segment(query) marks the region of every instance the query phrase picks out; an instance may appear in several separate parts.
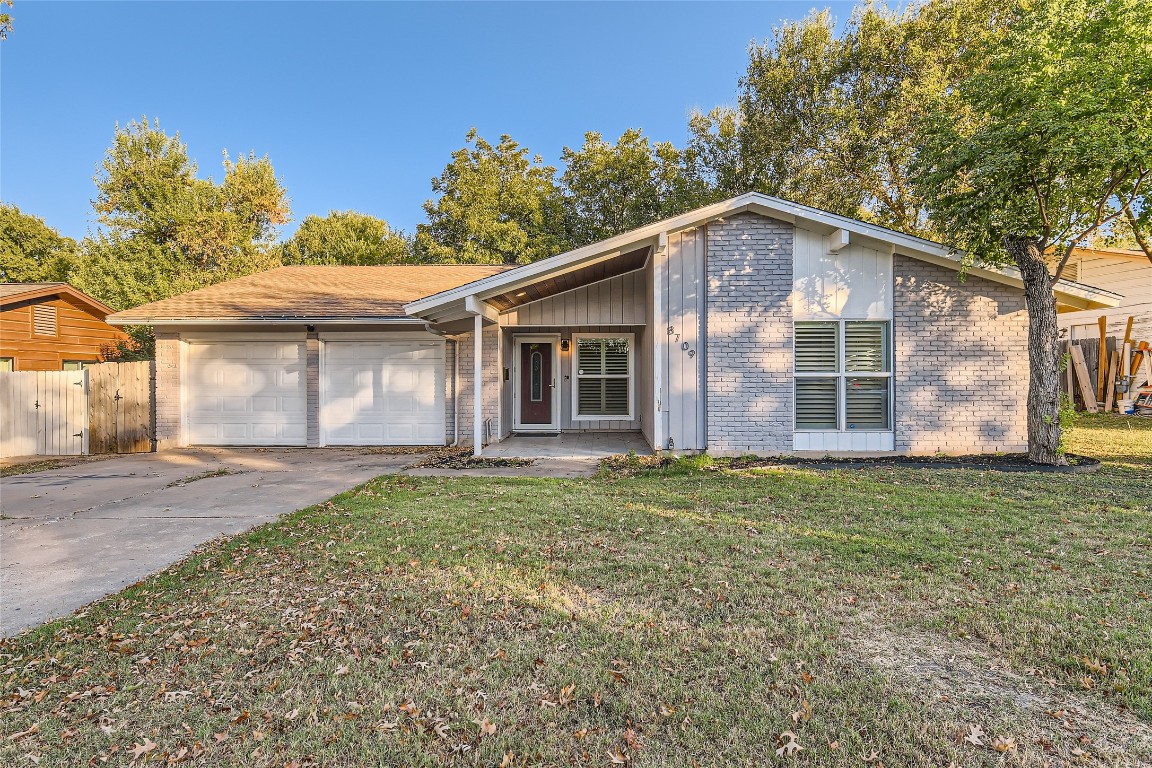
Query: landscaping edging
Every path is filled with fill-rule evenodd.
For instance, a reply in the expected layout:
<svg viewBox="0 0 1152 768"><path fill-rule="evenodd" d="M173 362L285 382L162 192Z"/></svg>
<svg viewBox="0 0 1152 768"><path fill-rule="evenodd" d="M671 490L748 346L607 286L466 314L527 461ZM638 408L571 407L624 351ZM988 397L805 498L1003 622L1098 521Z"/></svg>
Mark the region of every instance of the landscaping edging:
<svg viewBox="0 0 1152 768"><path fill-rule="evenodd" d="M784 457L746 461L737 458L722 468L731 469L744 469L778 467L798 467L814 469L857 469L880 468L936 469L957 469L989 471L1071 474L1094 473L1102 467L1101 461L1093 458L1068 454L1067 459L1076 462L1065 465L1051 465L1037 464L1027 460L1026 454L931 457L890 457L837 459L833 458L811 459Z"/></svg>

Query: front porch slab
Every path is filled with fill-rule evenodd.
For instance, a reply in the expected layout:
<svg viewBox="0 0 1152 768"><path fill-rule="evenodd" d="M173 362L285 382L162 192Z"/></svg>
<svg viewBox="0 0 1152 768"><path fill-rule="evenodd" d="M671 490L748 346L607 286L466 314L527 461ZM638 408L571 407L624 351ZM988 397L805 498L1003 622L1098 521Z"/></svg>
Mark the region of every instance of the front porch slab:
<svg viewBox="0 0 1152 768"><path fill-rule="evenodd" d="M483 449L482 455L486 457L510 457L544 459L575 459L579 458L594 459L635 451L639 455L651 455L652 450L640 432L566 432L553 436L536 436L515 434Z"/></svg>

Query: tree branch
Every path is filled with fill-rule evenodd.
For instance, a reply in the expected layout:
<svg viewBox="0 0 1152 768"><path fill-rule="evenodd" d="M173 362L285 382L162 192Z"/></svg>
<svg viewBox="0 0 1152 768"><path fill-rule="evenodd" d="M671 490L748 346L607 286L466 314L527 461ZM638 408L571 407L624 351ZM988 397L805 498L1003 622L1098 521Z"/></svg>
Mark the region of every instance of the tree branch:
<svg viewBox="0 0 1152 768"><path fill-rule="evenodd" d="M1108 216L1104 217L1104 210L1108 200L1112 198L1116 190L1127 174L1127 168L1115 174L1111 183L1106 191L1101 197L1100 201L1096 208L1097 217L1093 224L1075 237L1071 238L1063 256L1050 280L1050 284L1054 286L1058 282L1065 267L1077 244L1098 230L1103 226L1119 217L1128 206L1125 205ZM1133 186L1134 195L1147 172L1143 172L1136 180Z"/></svg>

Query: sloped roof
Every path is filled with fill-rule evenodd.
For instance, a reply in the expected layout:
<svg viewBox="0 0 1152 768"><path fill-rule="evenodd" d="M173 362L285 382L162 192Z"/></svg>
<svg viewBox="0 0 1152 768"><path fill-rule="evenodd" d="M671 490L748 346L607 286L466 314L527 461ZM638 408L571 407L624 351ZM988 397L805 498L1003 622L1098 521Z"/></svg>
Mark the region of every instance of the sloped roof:
<svg viewBox="0 0 1152 768"><path fill-rule="evenodd" d="M502 265L431 265L325 266L305 265L280 267L207 287L110 315L107 319L110 324L123 325L197 321L300 321L401 319L406 317L403 305L421 297L494 275L510 268Z"/></svg>
<svg viewBox="0 0 1152 768"><path fill-rule="evenodd" d="M68 284L64 282L40 283L0 283L0 305L7 305L39 298L65 294L94 309L101 314L108 314L114 311L111 307Z"/></svg>
<svg viewBox="0 0 1152 768"><path fill-rule="evenodd" d="M670 233L694 228L711 221L749 211L791 223L830 232L840 230L853 236L888 245L902 255L959 270L962 265L962 256L948 246L865 222L760 193L749 192L570 251L480 280L474 285L451 288L413 301L406 306L407 314L435 321L453 319L467 314L468 297L482 300L608 259L616 259L644 244L659 247L660 239ZM1061 280L1055 287L1056 297L1061 303L1082 308L1110 307L1118 304L1122 297L1105 290ZM968 274L1020 288L1024 285L1016 268L974 265L966 268Z"/></svg>

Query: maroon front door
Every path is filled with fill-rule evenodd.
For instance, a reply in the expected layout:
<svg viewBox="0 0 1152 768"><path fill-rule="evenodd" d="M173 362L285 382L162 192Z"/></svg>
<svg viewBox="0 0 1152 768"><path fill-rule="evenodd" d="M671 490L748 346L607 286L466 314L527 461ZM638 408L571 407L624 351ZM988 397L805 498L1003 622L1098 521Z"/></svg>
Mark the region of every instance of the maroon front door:
<svg viewBox="0 0 1152 768"><path fill-rule="evenodd" d="M553 343L543 342L520 343L520 378L521 406L520 421L522 425L550 425L552 421L553 374L552 370L553 354Z"/></svg>

